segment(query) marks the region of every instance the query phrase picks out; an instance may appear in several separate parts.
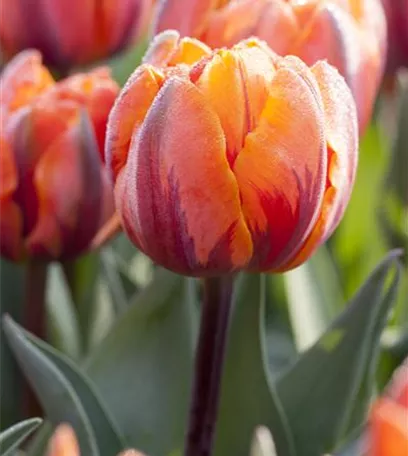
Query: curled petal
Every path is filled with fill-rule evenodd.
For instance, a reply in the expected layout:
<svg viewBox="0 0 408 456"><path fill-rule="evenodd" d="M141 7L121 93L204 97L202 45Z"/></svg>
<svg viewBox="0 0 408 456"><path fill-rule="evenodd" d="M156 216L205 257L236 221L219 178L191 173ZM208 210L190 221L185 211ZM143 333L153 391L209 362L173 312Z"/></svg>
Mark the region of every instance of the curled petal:
<svg viewBox="0 0 408 456"><path fill-rule="evenodd" d="M248 262L252 254L252 242L241 211L237 182L227 162L225 139L217 115L207 104L203 95L190 81L172 77L163 86L147 115L142 128L136 134L132 143L126 168L120 174L115 192L118 211L123 218L123 225L129 235L145 253L164 266L181 273L196 275L204 274L213 275L241 268Z"/></svg>
<svg viewBox="0 0 408 456"><path fill-rule="evenodd" d="M316 220L323 195L327 163L324 135L324 124L321 101L313 87L313 77L305 67L305 73L309 74L307 80L289 68L279 68L273 80L270 94L258 125L246 138L244 147L237 158L233 169L237 179L242 201L242 208L253 238L255 255L250 266L252 270L276 270L287 261L305 240Z"/></svg>
<svg viewBox="0 0 408 456"><path fill-rule="evenodd" d="M351 194L356 173L358 156L358 130L355 105L353 98L344 80L333 67L324 62L319 62L311 68L318 84L323 101L325 120L325 131L327 140L328 156L328 163L326 187L319 217L310 235L301 249L289 263L283 266L280 270L291 269L302 263L312 254L315 249L329 237L337 226L343 215Z"/></svg>
<svg viewBox="0 0 408 456"><path fill-rule="evenodd" d="M187 37L180 39L180 35L178 31L172 30L166 30L166 31L156 36L150 45L143 59L143 62L159 67L172 66L182 63L190 65L198 61L203 57L211 55L211 49L203 43L195 39Z"/></svg>

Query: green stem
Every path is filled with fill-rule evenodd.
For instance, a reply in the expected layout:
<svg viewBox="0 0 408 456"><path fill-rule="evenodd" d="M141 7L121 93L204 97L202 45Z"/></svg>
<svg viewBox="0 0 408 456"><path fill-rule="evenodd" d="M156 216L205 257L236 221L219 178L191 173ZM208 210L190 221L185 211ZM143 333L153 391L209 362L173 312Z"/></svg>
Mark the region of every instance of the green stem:
<svg viewBox="0 0 408 456"><path fill-rule="evenodd" d="M204 298L203 302L199 337L196 356L194 379L185 451L185 456L210 456L212 452L215 427L217 416L223 365L229 319L231 311L231 303L233 280L231 276L208 278L204 280Z"/></svg>
<svg viewBox="0 0 408 456"><path fill-rule="evenodd" d="M24 316L24 324L25 328L36 336L42 339L46 339L45 299L48 263L40 260L30 259L27 264L26 289Z"/></svg>
<svg viewBox="0 0 408 456"><path fill-rule="evenodd" d="M24 312L24 327L37 337L43 340L47 339L46 314L45 302L47 279L48 263L37 259L30 259L27 264L26 275L26 282ZM41 407L27 382L25 389L24 398L24 415L28 417L37 416L42 416Z"/></svg>

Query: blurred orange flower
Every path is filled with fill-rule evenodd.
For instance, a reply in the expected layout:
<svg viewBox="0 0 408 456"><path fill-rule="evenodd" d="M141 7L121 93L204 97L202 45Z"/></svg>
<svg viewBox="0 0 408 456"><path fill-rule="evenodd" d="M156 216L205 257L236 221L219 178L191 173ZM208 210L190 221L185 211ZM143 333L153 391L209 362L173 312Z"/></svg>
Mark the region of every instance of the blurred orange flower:
<svg viewBox="0 0 408 456"><path fill-rule="evenodd" d="M1 153L0 158L0 253L13 261L28 256L61 259L75 256L88 249L93 239L104 226L114 220L112 190L101 158L104 143L107 118L119 89L104 67L87 74L79 74L57 83L41 62L41 55L36 51L25 51L13 59L2 73L0 83L0 105L1 109L0 130Z"/></svg>
<svg viewBox="0 0 408 456"><path fill-rule="evenodd" d="M7 57L11 57L20 51L29 48L36 48L41 51L47 64L54 65L63 70L68 69L72 66L87 63L107 57L119 51L132 41L138 38L145 27L144 21L148 18L147 12L150 7L151 0L45 0L41 1L23 0L1 0L0 31L0 41L3 54Z"/></svg>
<svg viewBox="0 0 408 456"><path fill-rule="evenodd" d="M382 0L386 14L388 27L388 55L387 70L392 73L401 66L408 67L408 0Z"/></svg>
<svg viewBox="0 0 408 456"><path fill-rule="evenodd" d="M145 57L145 63L133 73L117 99L108 121L106 159L114 177L116 205L124 228L135 244L158 263L177 272L190 275L216 275L246 268L252 271L283 271L299 265L330 235L339 222L349 199L357 164L357 124L354 100L344 80L332 66L320 61L310 69L297 57L280 58L263 43L255 39L241 42L232 48L213 51L203 43L191 38L180 39L178 33L168 31L156 37Z"/></svg>
<svg viewBox="0 0 408 456"><path fill-rule="evenodd" d="M404 364L397 370L391 383L387 394L376 401L371 411L369 429L369 456L406 456L408 453L408 357Z"/></svg>
<svg viewBox="0 0 408 456"><path fill-rule="evenodd" d="M370 120L373 106L382 75L386 49L386 26L380 0L164 0L158 10L154 28L156 33L170 28L178 30L182 36L194 36L212 47L230 46L253 35L265 40L274 51L281 55L293 54L301 58L307 65L312 65L319 60L325 59L339 70L346 80L356 100L361 132L365 129Z"/></svg>
<svg viewBox="0 0 408 456"><path fill-rule="evenodd" d="M47 456L80 456L80 451L78 442L74 431L71 426L65 423L61 423L56 429L50 440L48 448ZM129 449L122 452L117 456L144 456L143 454L133 449Z"/></svg>

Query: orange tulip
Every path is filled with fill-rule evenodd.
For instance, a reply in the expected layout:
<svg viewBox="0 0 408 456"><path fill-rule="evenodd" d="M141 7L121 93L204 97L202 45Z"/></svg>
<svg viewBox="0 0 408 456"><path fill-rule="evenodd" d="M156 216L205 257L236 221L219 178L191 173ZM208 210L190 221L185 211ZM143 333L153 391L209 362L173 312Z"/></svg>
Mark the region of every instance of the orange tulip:
<svg viewBox="0 0 408 456"><path fill-rule="evenodd" d="M44 0L40 1L26 0L1 0L0 29L0 41L2 50L7 58L27 48L37 48L42 52L45 62L65 70L75 65L82 64L107 57L119 51L132 41L138 38L145 27L150 0Z"/></svg>
<svg viewBox="0 0 408 456"><path fill-rule="evenodd" d="M388 27L388 61L387 70L392 73L400 67L408 67L408 0L382 0L386 14Z"/></svg>
<svg viewBox="0 0 408 456"><path fill-rule="evenodd" d="M113 202L111 185L101 159L104 141L107 118L119 88L110 77L107 69L101 68L87 74L79 74L55 84L50 72L41 64L41 55L36 51L25 51L11 61L2 74L0 82L0 105L1 109L0 136L1 149L0 160L0 253L15 261L27 256L61 259L78 255L88 249L92 240L113 216Z"/></svg>
<svg viewBox="0 0 408 456"><path fill-rule="evenodd" d="M370 417L369 434L369 456L406 456L408 453L408 357L404 364L397 371L391 384L387 395L377 400L372 409Z"/></svg>
<svg viewBox="0 0 408 456"><path fill-rule="evenodd" d="M63 424L58 425L50 440L48 447L47 456L81 456L79 445L74 431L71 426L65 423L61 423ZM122 452L117 456L145 456L136 450L130 449Z"/></svg>
<svg viewBox="0 0 408 456"><path fill-rule="evenodd" d="M187 38L181 39L177 33L168 31L156 37L145 57L145 63L133 73L117 99L108 121L106 159L114 178L116 204L124 228L133 242L156 262L174 271L189 275L215 275L243 269L254 271L280 271L292 268L304 261L331 233L339 222L349 198L357 165L357 125L354 101L343 79L334 68L324 62L319 62L309 69L298 57L278 57L263 43L255 39L242 42L232 48L213 51L198 40Z"/></svg>
<svg viewBox="0 0 408 456"><path fill-rule="evenodd" d="M370 120L373 106L382 75L384 60L386 36L386 26L380 0L191 0L164 0L157 14L154 30L158 32L168 29L177 29L182 36L194 36L212 47L230 46L253 35L265 40L274 51L282 55L292 54L298 56L310 66L319 60L324 59L337 68L345 78L356 100L360 129L364 130Z"/></svg>

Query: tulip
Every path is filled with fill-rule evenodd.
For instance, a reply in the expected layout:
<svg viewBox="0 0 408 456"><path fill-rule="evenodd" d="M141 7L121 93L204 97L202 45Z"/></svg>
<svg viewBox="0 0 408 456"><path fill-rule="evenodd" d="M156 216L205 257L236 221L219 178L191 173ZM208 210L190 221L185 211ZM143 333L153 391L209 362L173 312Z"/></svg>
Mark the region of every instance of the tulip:
<svg viewBox="0 0 408 456"><path fill-rule="evenodd" d="M369 446L369 456L406 456L408 453L408 357L405 362L396 372L386 395L378 399L371 410L368 436Z"/></svg>
<svg viewBox="0 0 408 456"><path fill-rule="evenodd" d="M47 456L81 456L79 445L74 431L70 425L65 423L61 423L63 424L58 425L52 436L48 445L48 449ZM130 449L122 452L117 456L146 456L141 453L135 450Z"/></svg>
<svg viewBox="0 0 408 456"><path fill-rule="evenodd" d="M24 51L10 62L2 74L0 84L0 104L1 108L0 137L1 148L0 161L1 176L0 185L0 253L11 260L20 260L26 257L63 260L77 256L87 250L95 237L99 236L114 219L112 188L101 157L105 136L107 117L119 89L110 77L107 69L101 68L86 74L79 74L57 83L41 62L41 55L36 51Z"/></svg>
<svg viewBox="0 0 408 456"><path fill-rule="evenodd" d="M408 67L408 0L382 0L386 14L388 29L388 54L387 71L393 73L400 67Z"/></svg>
<svg viewBox="0 0 408 456"><path fill-rule="evenodd" d="M6 58L10 57L27 48L36 48L41 51L47 64L55 66L64 71L75 65L84 64L107 57L121 50L131 42L137 39L145 28L144 22L147 18L150 0L123 0L119 1L111 0L44 0L40 1L24 0L1 0L0 31L0 40L2 51Z"/></svg>
<svg viewBox="0 0 408 456"><path fill-rule="evenodd" d="M124 228L131 240L157 263L179 273L196 276L212 276L244 269L252 271L284 271L299 265L331 234L339 222L349 199L356 171L358 142L355 104L344 79L327 62L319 62L309 68L297 57L279 57L258 39L245 40L230 49L212 50L198 40L180 37L176 32L167 31L156 37L145 57L144 63L132 75L118 97L109 117L106 144L106 161L113 177L116 206Z"/></svg>
<svg viewBox="0 0 408 456"><path fill-rule="evenodd" d="M351 89L357 104L360 131L363 132L370 120L375 99L382 76L386 46L386 26L380 0L223 0L164 0L158 11L154 28L155 33L168 29L177 29L182 36L192 36L201 40L212 47L230 46L245 38L254 35L265 41L277 53L283 55L293 54L299 57L310 66L324 58L339 70Z"/></svg>

